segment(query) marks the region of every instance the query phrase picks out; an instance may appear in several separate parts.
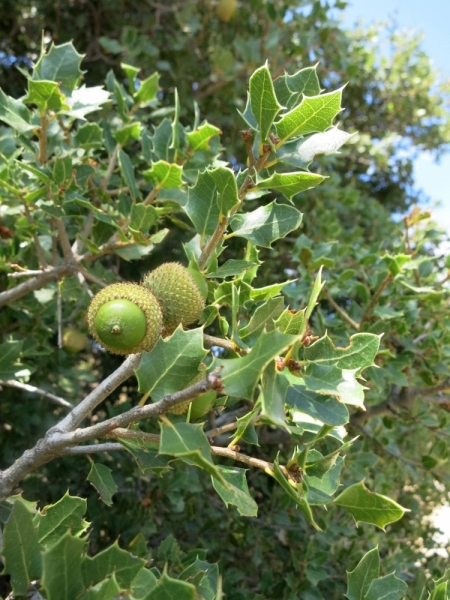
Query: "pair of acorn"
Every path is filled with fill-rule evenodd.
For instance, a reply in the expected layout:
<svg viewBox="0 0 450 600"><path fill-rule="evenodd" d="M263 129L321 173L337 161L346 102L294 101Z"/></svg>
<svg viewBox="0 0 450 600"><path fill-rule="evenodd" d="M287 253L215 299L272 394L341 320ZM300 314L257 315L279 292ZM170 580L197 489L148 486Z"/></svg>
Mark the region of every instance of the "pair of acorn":
<svg viewBox="0 0 450 600"><path fill-rule="evenodd" d="M93 298L89 307L87 318L90 332L97 342L111 353L126 355L151 350L161 335L166 336L171 334L180 324L187 325L194 323L199 319L205 303L202 293L188 270L179 263L165 263L145 276L141 284L127 283L115 283L104 288Z"/></svg>

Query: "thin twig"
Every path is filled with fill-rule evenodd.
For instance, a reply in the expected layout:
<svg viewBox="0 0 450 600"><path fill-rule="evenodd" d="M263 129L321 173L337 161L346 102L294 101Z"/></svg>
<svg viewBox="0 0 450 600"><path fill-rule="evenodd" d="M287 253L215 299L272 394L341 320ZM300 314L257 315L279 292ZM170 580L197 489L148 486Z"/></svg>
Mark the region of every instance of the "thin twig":
<svg viewBox="0 0 450 600"><path fill-rule="evenodd" d="M73 405L66 400L47 391L29 384L22 383L18 381L12 380L0 380L0 386L5 386L10 387L41 396L49 400L53 403L57 405L62 407L67 410L71 410L74 408Z"/></svg>
<svg viewBox="0 0 450 600"><path fill-rule="evenodd" d="M115 147L113 153L110 158L108 166L107 171L103 179L101 184L101 188L105 191L108 186L109 182L115 169L117 162L118 154L121 148L119 142Z"/></svg>
<svg viewBox="0 0 450 600"><path fill-rule="evenodd" d="M325 294L327 300L339 315L346 321L354 328L359 331L360 325L353 320L344 309L339 306L333 299L328 291L326 291Z"/></svg>
<svg viewBox="0 0 450 600"><path fill-rule="evenodd" d="M378 288L374 294L370 303L366 310L365 310L359 326L361 328L363 324L367 321L373 309L376 305L382 293L392 279L392 275L389 273L383 280Z"/></svg>
<svg viewBox="0 0 450 600"><path fill-rule="evenodd" d="M45 257L44 251L39 241L37 234L33 231L32 235L36 249L37 256L40 264L44 269L48 268L48 264ZM26 217L29 224L34 228L34 222L28 207L24 201L24 213Z"/></svg>
<svg viewBox="0 0 450 600"><path fill-rule="evenodd" d="M204 334L203 339L205 343L209 346L217 346L235 352L239 350L235 343L231 340L227 340L206 334Z"/></svg>
<svg viewBox="0 0 450 600"><path fill-rule="evenodd" d="M208 438L212 438L236 429L237 428L239 424L237 422L233 422L227 424L220 427L216 427L206 432L205 434Z"/></svg>

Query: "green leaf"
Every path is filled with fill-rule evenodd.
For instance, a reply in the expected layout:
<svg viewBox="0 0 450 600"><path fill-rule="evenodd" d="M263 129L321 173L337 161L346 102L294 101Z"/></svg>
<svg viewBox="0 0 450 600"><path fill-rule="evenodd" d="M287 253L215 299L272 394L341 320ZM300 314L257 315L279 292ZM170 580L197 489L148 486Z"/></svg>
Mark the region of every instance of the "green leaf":
<svg viewBox="0 0 450 600"><path fill-rule="evenodd" d="M153 162L151 168L143 172L144 178L151 180L160 188L170 189L175 188L179 188L183 185L182 176L183 170L182 166L176 164L172 164L162 160L155 162Z"/></svg>
<svg viewBox="0 0 450 600"><path fill-rule="evenodd" d="M212 170L206 170L199 174L196 184L189 189L187 204L183 208L191 220L197 232L202 236L210 236L214 231L222 216L226 216L229 212L239 201L236 179L233 173L230 169L223 167L219 167Z"/></svg>
<svg viewBox="0 0 450 600"><path fill-rule="evenodd" d="M282 313L284 309L284 299L280 297L270 299L256 309L248 324L239 331L239 336L242 341L247 344L252 345L256 342L259 336L267 325L273 329L273 323Z"/></svg>
<svg viewBox="0 0 450 600"><path fill-rule="evenodd" d="M261 140L265 142L269 133L274 120L281 109L282 108L278 102L276 97L272 80L269 70L267 64L256 70L250 78L249 86L250 96L250 101L252 112L256 119L259 126Z"/></svg>
<svg viewBox="0 0 450 600"><path fill-rule="evenodd" d="M134 141L139 140L141 134L142 128L141 123L135 122L128 124L114 132L114 137L119 144L123 147L130 141Z"/></svg>
<svg viewBox="0 0 450 600"><path fill-rule="evenodd" d="M284 376L277 371L275 362L273 361L266 368L263 375L260 395L262 416L279 427L286 428L285 400L289 382Z"/></svg>
<svg viewBox="0 0 450 600"><path fill-rule="evenodd" d="M307 465L307 470L304 476L304 481L308 488L307 497L308 503L312 505L324 505L332 502L332 497L340 485L340 476L344 463L344 458L335 454L332 459L325 459L318 464ZM317 471L318 475L313 474ZM324 473L320 472L325 469Z"/></svg>
<svg viewBox="0 0 450 600"><path fill-rule="evenodd" d="M402 580L396 577L394 573L389 574L389 575L373 580L365 597L364 600L399 600L404 597L407 590L407 584Z"/></svg>
<svg viewBox="0 0 450 600"><path fill-rule="evenodd" d="M93 485L100 495L102 501L110 507L112 504L112 497L117 490L117 486L111 474L112 473L111 469L100 463L92 463L90 471L86 479Z"/></svg>
<svg viewBox="0 0 450 600"><path fill-rule="evenodd" d="M72 43L70 42L57 46L52 45L50 49L46 54L42 53L33 70L33 80L46 80L59 83L63 92L66 93L75 90L83 74L79 67L84 56L77 53Z"/></svg>
<svg viewBox="0 0 450 600"><path fill-rule="evenodd" d="M103 143L102 137L103 135L102 129L100 127L97 123L86 123L77 129L74 139L79 147L86 149L97 148L101 148Z"/></svg>
<svg viewBox="0 0 450 600"><path fill-rule="evenodd" d="M13 366L19 358L22 351L23 341L8 341L0 345L0 378L5 380L14 378L18 368Z"/></svg>
<svg viewBox="0 0 450 600"><path fill-rule="evenodd" d="M326 131L332 124L335 117L341 110L341 106L342 88L336 91L311 97L304 96L300 104L287 113L281 116L281 119L275 123L280 142L277 146L281 146L286 140L294 136L306 135L306 134Z"/></svg>
<svg viewBox="0 0 450 600"><path fill-rule="evenodd" d="M87 592L80 597L80 600L116 600L120 595L121 590L119 586L113 573L111 577L107 578L96 585L91 587Z"/></svg>
<svg viewBox="0 0 450 600"><path fill-rule="evenodd" d="M80 595L85 589L81 572L82 555L86 544L86 542L66 532L56 543L46 548L42 556L42 586L45 590L45 597L49 600L72 600Z"/></svg>
<svg viewBox="0 0 450 600"><path fill-rule="evenodd" d="M233 302L233 291L238 293L239 303L241 306L251 298L251 286L241 280L237 280L235 281L225 281L218 286L214 293L215 303L221 305L226 304L231 306Z"/></svg>
<svg viewBox="0 0 450 600"><path fill-rule="evenodd" d="M148 234L150 227L156 223L158 217L155 208L150 205L147 206L141 203L139 204L133 204L131 211L129 229L133 232L139 232L143 234Z"/></svg>
<svg viewBox="0 0 450 600"><path fill-rule="evenodd" d="M91 586L103 580L114 573L118 583L122 589L130 589L132 582L145 565L146 561L133 555L133 554L120 548L117 541L103 551L98 553L92 558L86 556L83 561L81 567L84 583L86 587Z"/></svg>
<svg viewBox="0 0 450 600"><path fill-rule="evenodd" d="M214 478L212 478L212 483L214 488L228 508L229 504L236 506L240 515L252 517L257 515L258 509L258 505L250 495L246 479L246 470L235 467L218 466L227 484L227 488Z"/></svg>
<svg viewBox="0 0 450 600"><path fill-rule="evenodd" d="M89 523L83 519L86 511L87 502L84 498L70 496L68 491L62 498L54 504L45 506L33 519L34 525L36 527L39 541L43 546L49 546L53 544L67 532L70 532L73 536L78 537L88 529Z"/></svg>
<svg viewBox="0 0 450 600"><path fill-rule="evenodd" d="M67 183L71 180L73 176L72 169L72 159L68 156L63 158L57 157L55 160L53 170L53 177L55 181L58 185L62 185Z"/></svg>
<svg viewBox="0 0 450 600"><path fill-rule="evenodd" d="M335 347L330 338L326 335L312 344L304 350L304 356L307 361L325 365L334 365L341 369L356 370L355 375L359 376L362 370L370 366L374 366L374 360L378 352L380 341L380 336L369 333L363 333L350 336L350 344L344 348Z"/></svg>
<svg viewBox="0 0 450 600"><path fill-rule="evenodd" d="M198 598L195 586L189 583L175 579L169 577L165 571L161 577L144 600L197 600Z"/></svg>
<svg viewBox="0 0 450 600"><path fill-rule="evenodd" d="M224 278L234 276L239 276L243 274L247 270L253 268L257 264L246 260L242 260L230 259L214 271L207 274L206 277L211 278Z"/></svg>
<svg viewBox="0 0 450 600"><path fill-rule="evenodd" d="M28 92L27 96L23 98L23 102L36 105L41 112L49 111L59 112L64 109L69 109L69 106L65 103L66 98L61 92L59 85L55 82L42 80L38 81L29 79L28 84Z"/></svg>
<svg viewBox="0 0 450 600"><path fill-rule="evenodd" d="M134 97L136 103L143 105L150 102L155 99L157 94L159 90L159 78L160 76L158 72L155 72L149 77L142 81L141 81L139 89L135 92Z"/></svg>
<svg viewBox="0 0 450 600"><path fill-rule="evenodd" d="M200 365L207 352L203 347L203 327L185 331L179 326L171 337L165 339L160 338L152 350L143 354L140 365L136 371L140 393L150 394L153 402L159 401L167 394L182 390L187 387L197 373Z"/></svg>
<svg viewBox="0 0 450 600"><path fill-rule="evenodd" d="M305 386L297 385L292 385L288 390L286 396L286 403L292 408L308 415L328 425L336 426L340 425L344 425L349 422L349 414L346 407L333 398L325 397L306 390Z"/></svg>
<svg viewBox="0 0 450 600"><path fill-rule="evenodd" d="M132 164L130 159L128 155L121 149L118 154L118 160L121 173L124 180L129 189L131 197L135 201L140 197L140 193L137 185Z"/></svg>
<svg viewBox="0 0 450 600"><path fill-rule="evenodd" d="M380 562L378 550L378 546L366 553L353 571L347 572L348 582L346 597L350 600L364 600L366 594L373 580L378 579L380 572Z"/></svg>
<svg viewBox="0 0 450 600"><path fill-rule="evenodd" d="M299 484L293 482L291 479L289 482L280 468L278 458L278 456L274 463L274 470L273 475L276 480L281 486L288 496L293 499L297 506L304 515L309 523L318 531L322 530L315 521L311 508L306 500L305 495Z"/></svg>
<svg viewBox="0 0 450 600"><path fill-rule="evenodd" d="M15 161L15 165L21 169L26 171L32 174L46 185L50 186L52 185L52 181L48 175L41 169L33 166L33 165L19 161Z"/></svg>
<svg viewBox="0 0 450 600"><path fill-rule="evenodd" d="M335 154L348 140L354 134L349 134L334 127L323 133L317 133L312 135L307 138L294 139L285 143L275 152L275 156L284 163L302 169L307 169L317 155L328 155Z"/></svg>
<svg viewBox="0 0 450 600"><path fill-rule="evenodd" d="M159 443L145 441L141 439L131 440L132 439L121 438L119 440L122 446L134 457L139 468L144 473L149 470L150 470L159 475L171 467L168 466L172 459L159 454Z"/></svg>
<svg viewBox="0 0 450 600"><path fill-rule="evenodd" d="M250 298L255 302L259 302L267 300L275 296L278 296L283 289L287 286L295 282L297 280L290 280L277 284L275 284L261 288L255 288L251 289L250 294Z"/></svg>
<svg viewBox="0 0 450 600"><path fill-rule="evenodd" d="M402 518L406 510L394 501L385 496L371 492L366 488L363 481L349 487L340 494L334 501L334 503L347 509L352 515L356 523L362 522L371 523L384 530L385 526Z"/></svg>
<svg viewBox="0 0 450 600"><path fill-rule="evenodd" d="M286 309L279 317L275 322L275 326L281 331L288 334L293 335L299 336L303 332L305 328L305 308L301 311L294 313L289 309Z"/></svg>
<svg viewBox="0 0 450 600"><path fill-rule="evenodd" d="M280 192L289 200L291 200L293 196L299 193L312 188L324 181L325 177L323 176L311 173L294 172L292 173L275 173L268 179L260 181L257 184L252 190L253 191L264 189L275 189Z"/></svg>
<svg viewBox="0 0 450 600"><path fill-rule="evenodd" d="M243 113L238 110L238 112L243 119L250 128L254 130L258 130L258 124L256 118L252 112L251 105L250 95L247 91L247 99L246 106Z"/></svg>
<svg viewBox="0 0 450 600"><path fill-rule="evenodd" d="M37 126L30 124L31 117L31 113L23 103L8 96L0 89L0 121L4 122L15 130L20 133L25 133L35 128Z"/></svg>
<svg viewBox="0 0 450 600"><path fill-rule="evenodd" d="M209 142L211 138L222 133L220 129L206 122L193 132L187 132L186 136L189 145L190 153L194 153L198 151L206 151L210 149L210 145Z"/></svg>
<svg viewBox="0 0 450 600"><path fill-rule="evenodd" d="M172 137L172 128L171 121L166 118L156 127L155 127L153 136L150 138L152 143L153 153L156 159L161 159L170 163L173 156L173 151L170 150L170 146Z"/></svg>
<svg viewBox="0 0 450 600"><path fill-rule="evenodd" d="M227 485L225 479L217 466L213 463L211 453L210 444L203 431L203 424L194 424L182 423L160 423L161 431L160 454L165 454L179 458L188 464L196 466L205 470L211 475L219 480L223 485Z"/></svg>
<svg viewBox="0 0 450 600"><path fill-rule="evenodd" d="M277 204L275 201L265 206L262 206L254 211L247 213L235 215L232 219L230 225L234 235L238 237L242 237L259 246L270 248L272 243L276 240L284 237L299 226L302 220L302 214L295 208L291 206Z"/></svg>
<svg viewBox="0 0 450 600"><path fill-rule="evenodd" d="M270 332L263 332L250 352L245 356L241 358L229 359L214 359L211 369L222 367L221 376L224 386L225 393L229 396L246 398L252 401L255 388L264 368L278 355L288 348L288 346L295 341L295 337L281 333L275 330Z"/></svg>
<svg viewBox="0 0 450 600"><path fill-rule="evenodd" d="M436 585L435 586L435 587L430 598L430 600L448 600L447 589L448 588L447 581L446 581Z"/></svg>
<svg viewBox="0 0 450 600"><path fill-rule="evenodd" d="M315 96L319 94L321 90L319 81L317 75L317 65L313 67L308 67L300 70L292 75L285 74L285 78L286 84L292 95L287 106L290 108L297 105L303 95L308 96Z"/></svg>
<svg viewBox="0 0 450 600"><path fill-rule="evenodd" d="M16 501L4 528L3 535L4 548L3 553L5 563L4 574L9 574L11 578L11 585L15 595L26 595L31 581L41 577L41 563L40 546L38 540L37 534L33 526L31 513L21 501Z"/></svg>
<svg viewBox="0 0 450 600"><path fill-rule="evenodd" d="M149 592L153 589L157 582L157 579L153 572L146 568L143 568L138 574L133 581L131 590L133 598L138 600L147 596Z"/></svg>
<svg viewBox="0 0 450 600"><path fill-rule="evenodd" d="M216 595L220 584L219 577L219 569L217 564L211 564L197 558L192 564L191 564L180 574L179 579L191 583L196 586L198 594L205 600L220 600L219 595Z"/></svg>
<svg viewBox="0 0 450 600"><path fill-rule="evenodd" d="M340 369L334 365L325 365L313 363L308 365L303 374L303 376L307 389L320 394L337 396L339 401L345 404L354 405L364 410L364 388L356 379L355 376L356 370Z"/></svg>

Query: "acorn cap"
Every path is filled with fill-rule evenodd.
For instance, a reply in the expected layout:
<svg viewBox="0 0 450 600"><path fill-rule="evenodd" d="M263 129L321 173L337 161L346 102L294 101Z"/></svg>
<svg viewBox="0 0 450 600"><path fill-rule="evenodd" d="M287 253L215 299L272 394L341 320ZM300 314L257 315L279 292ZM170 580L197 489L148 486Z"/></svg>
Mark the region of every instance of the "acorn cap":
<svg viewBox="0 0 450 600"><path fill-rule="evenodd" d="M192 324L198 320L203 310L205 302L199 288L185 267L178 263L165 263L145 276L142 285L153 293L160 303L164 317L164 328L163 335L171 334L180 324L185 325Z"/></svg>
<svg viewBox="0 0 450 600"><path fill-rule="evenodd" d="M111 353L126 355L150 350L158 339L162 329L163 321L161 308L155 296L148 290L137 284L129 283L116 283L104 288L93 298L89 307L87 317L89 329L92 335L99 344Z"/></svg>

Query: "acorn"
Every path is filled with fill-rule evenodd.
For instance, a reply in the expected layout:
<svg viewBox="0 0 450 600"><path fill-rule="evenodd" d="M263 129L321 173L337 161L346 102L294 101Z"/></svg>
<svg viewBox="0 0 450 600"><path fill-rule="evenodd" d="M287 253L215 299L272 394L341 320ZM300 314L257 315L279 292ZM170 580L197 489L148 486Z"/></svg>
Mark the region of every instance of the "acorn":
<svg viewBox="0 0 450 600"><path fill-rule="evenodd" d="M231 19L234 13L237 6L237 0L220 0L216 8L216 14L219 19L224 22L228 23Z"/></svg>
<svg viewBox="0 0 450 600"><path fill-rule="evenodd" d="M92 300L88 310L87 320L90 332L97 342L111 353L125 355L147 351L153 347L160 335L163 325L163 315L158 301L149 290L137 284L129 283L117 283L108 286L101 290Z"/></svg>
<svg viewBox="0 0 450 600"><path fill-rule="evenodd" d="M202 313L205 303L204 298L198 286L186 268L178 263L165 263L145 276L142 285L153 293L160 303L164 317L164 327L163 336L169 335L177 328L179 324L188 325L197 321Z"/></svg>
<svg viewBox="0 0 450 600"><path fill-rule="evenodd" d="M85 349L87 340L87 336L76 328L70 327L64 329L63 333L62 342L62 346L67 353L71 354L75 354Z"/></svg>

